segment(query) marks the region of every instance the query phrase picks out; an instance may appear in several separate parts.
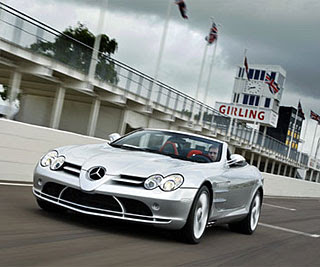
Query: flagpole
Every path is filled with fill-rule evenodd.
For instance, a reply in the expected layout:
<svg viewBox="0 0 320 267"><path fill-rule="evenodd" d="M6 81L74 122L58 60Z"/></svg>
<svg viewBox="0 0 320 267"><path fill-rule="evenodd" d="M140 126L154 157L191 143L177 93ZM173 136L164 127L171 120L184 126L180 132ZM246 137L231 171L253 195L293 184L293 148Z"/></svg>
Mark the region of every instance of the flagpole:
<svg viewBox="0 0 320 267"><path fill-rule="evenodd" d="M317 122L314 135L311 148L310 156L312 157L312 153L315 140L316 136L319 123Z"/></svg>
<svg viewBox="0 0 320 267"><path fill-rule="evenodd" d="M168 30L169 21L171 16L172 4L172 0L168 0L168 4L166 18L164 25L164 26L161 39L160 44L159 52L157 58L155 70L153 77L152 83L150 88L149 95L148 107L151 109L152 109L152 105L153 93L155 83L158 79L158 77L160 66L162 59L164 48Z"/></svg>
<svg viewBox="0 0 320 267"><path fill-rule="evenodd" d="M96 66L98 62L98 57L101 40L101 36L103 33L103 29L105 22L105 17L106 11L108 7L108 0L107 0L104 2L104 6L100 8L99 12L99 16L97 28L97 35L95 36L94 47L92 54L89 68L88 77L93 80L95 76Z"/></svg>
<svg viewBox="0 0 320 267"><path fill-rule="evenodd" d="M162 58L164 49L164 47L167 35L169 22L171 16L172 4L172 0L168 0L168 2L167 13L165 22L161 39L160 43L160 47L156 63L156 66L154 74L154 80L157 81L158 77L158 75Z"/></svg>
<svg viewBox="0 0 320 267"><path fill-rule="evenodd" d="M317 157L320 145L320 138L318 138L318 140L315 153L315 159L317 159Z"/></svg>
<svg viewBox="0 0 320 267"><path fill-rule="evenodd" d="M306 134L309 121L309 119L306 119L307 123L306 121L306 126L304 130L303 138L302 139L304 142L302 144L301 151L299 155L299 159L298 161L300 164L303 148L304 148L305 140L305 138Z"/></svg>
<svg viewBox="0 0 320 267"><path fill-rule="evenodd" d="M206 42L204 51L201 65L198 81L197 86L195 97L196 100L198 100L200 88L201 83L202 79L204 66L207 53L208 47L208 43Z"/></svg>
<svg viewBox="0 0 320 267"><path fill-rule="evenodd" d="M212 76L212 71L214 63L215 55L216 53L218 38L215 43L212 57L211 63L210 65L208 77L205 89L204 102L204 103L209 104L209 100L208 102L207 100L209 89L210 84Z"/></svg>
<svg viewBox="0 0 320 267"><path fill-rule="evenodd" d="M292 131L292 134L290 135L289 150L288 148L287 158L291 157L290 156L291 149L292 145L293 137L295 131L297 119L298 117L299 108L297 108L297 110L294 123ZM299 98L299 102L300 104L300 100Z"/></svg>
<svg viewBox="0 0 320 267"><path fill-rule="evenodd" d="M257 122L256 118L255 118L252 129L252 133L250 137L249 145L252 145L255 133L255 128L257 124ZM246 70L246 64L248 63L245 63L247 54L247 48L245 48L244 51L244 62L245 72ZM257 115L259 113L260 105L260 97L259 100L257 111ZM247 86L249 77L247 76L246 86ZM259 126L260 128L260 125Z"/></svg>

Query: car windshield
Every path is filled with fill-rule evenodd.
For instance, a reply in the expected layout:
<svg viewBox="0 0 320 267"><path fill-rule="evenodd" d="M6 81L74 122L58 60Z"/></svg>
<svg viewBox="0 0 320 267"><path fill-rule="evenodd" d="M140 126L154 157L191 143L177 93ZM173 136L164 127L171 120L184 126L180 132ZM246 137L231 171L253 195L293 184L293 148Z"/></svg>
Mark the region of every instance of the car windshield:
<svg viewBox="0 0 320 267"><path fill-rule="evenodd" d="M140 130L125 136L111 143L111 146L129 150L137 150L160 154L183 160L185 160L202 163L207 163L220 161L222 150L222 143L212 140L200 137L185 134L166 131L154 130Z"/></svg>

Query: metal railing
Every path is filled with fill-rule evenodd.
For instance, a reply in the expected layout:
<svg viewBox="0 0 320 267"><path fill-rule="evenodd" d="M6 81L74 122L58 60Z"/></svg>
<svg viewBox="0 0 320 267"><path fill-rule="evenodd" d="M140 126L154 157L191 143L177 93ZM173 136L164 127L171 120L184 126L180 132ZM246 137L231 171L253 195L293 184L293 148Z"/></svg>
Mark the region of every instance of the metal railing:
<svg viewBox="0 0 320 267"><path fill-rule="evenodd" d="M229 117L220 113L213 108L159 81L156 81L151 77L123 63L112 58L107 54L99 53L96 63L95 78L115 85L123 89L125 93L131 93L147 100L156 106L171 110L177 118L180 116L196 122L211 129L218 134L227 136L231 121ZM85 74L88 75L93 52L93 48L76 40L65 34L5 4L0 2L0 38L38 54L42 54ZM231 136L237 140L267 151L273 152L285 159L287 156L288 147L283 143L269 136L263 136L262 133L241 124L235 124L231 130ZM293 161L298 162L300 152L292 150L289 157ZM306 166L309 160L308 155L303 153L300 158L300 163ZM250 144L250 140L254 141Z"/></svg>

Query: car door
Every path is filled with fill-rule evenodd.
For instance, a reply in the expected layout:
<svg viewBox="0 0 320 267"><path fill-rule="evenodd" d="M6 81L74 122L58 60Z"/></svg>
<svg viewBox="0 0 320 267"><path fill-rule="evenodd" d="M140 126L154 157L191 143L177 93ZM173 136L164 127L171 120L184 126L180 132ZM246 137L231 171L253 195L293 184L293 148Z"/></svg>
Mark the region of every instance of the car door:
<svg viewBox="0 0 320 267"><path fill-rule="evenodd" d="M253 189L254 184L254 180L250 171L250 165L244 166L232 166L228 167L224 175L227 180L229 181L227 201L226 204L226 209L235 209L244 208L250 199L251 193Z"/></svg>

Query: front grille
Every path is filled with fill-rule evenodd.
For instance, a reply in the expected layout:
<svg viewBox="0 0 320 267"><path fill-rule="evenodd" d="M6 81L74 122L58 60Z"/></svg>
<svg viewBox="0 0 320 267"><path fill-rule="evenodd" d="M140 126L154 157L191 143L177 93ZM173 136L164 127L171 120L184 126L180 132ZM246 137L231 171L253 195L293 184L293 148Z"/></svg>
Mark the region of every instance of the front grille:
<svg viewBox="0 0 320 267"><path fill-rule="evenodd" d="M68 206L80 209L84 211L93 211L99 213L106 214L110 214L110 212L126 213L126 217L128 216L133 218L141 216L150 216L154 216L153 215L150 209L147 205L140 201L132 199L120 197L114 197L110 195L87 193L80 190L69 187L56 183L48 182L44 186L42 191L40 195L51 200L60 202ZM121 205L122 205L124 209L123 211ZM150 218L152 221L152 217Z"/></svg>
<svg viewBox="0 0 320 267"><path fill-rule="evenodd" d="M63 193L61 199L77 204L85 206L87 206L100 209L104 209L108 210L121 212L122 210L119 204L113 197L108 195L94 194L89 194L76 189L71 188L67 188Z"/></svg>
<svg viewBox="0 0 320 267"><path fill-rule="evenodd" d="M114 177L113 176L112 180L118 183L128 184L135 185L142 185L146 179L147 178L135 176L128 175L122 174L120 176Z"/></svg>
<svg viewBox="0 0 320 267"><path fill-rule="evenodd" d="M64 163L61 169L60 170L72 175L79 177L80 175L81 170L81 166L67 162L64 162Z"/></svg>

